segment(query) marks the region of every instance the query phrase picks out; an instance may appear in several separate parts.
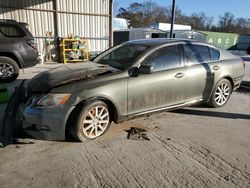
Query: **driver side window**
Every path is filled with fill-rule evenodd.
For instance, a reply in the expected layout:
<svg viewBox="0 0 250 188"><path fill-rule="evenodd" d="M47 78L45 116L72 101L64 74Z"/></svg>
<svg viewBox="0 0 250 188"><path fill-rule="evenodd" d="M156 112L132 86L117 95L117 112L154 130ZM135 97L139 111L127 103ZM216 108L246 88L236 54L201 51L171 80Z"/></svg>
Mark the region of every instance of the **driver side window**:
<svg viewBox="0 0 250 188"><path fill-rule="evenodd" d="M153 67L153 70L154 72L169 69L177 68L181 66L181 54L178 45L171 45L173 46L168 46L155 51L151 54L143 61L142 65L147 65Z"/></svg>

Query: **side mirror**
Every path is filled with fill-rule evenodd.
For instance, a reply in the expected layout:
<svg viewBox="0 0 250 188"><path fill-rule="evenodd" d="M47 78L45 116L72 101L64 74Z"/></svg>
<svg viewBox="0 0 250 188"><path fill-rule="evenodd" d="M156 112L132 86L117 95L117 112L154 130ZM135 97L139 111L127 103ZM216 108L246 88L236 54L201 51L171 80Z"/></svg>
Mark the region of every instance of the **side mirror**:
<svg viewBox="0 0 250 188"><path fill-rule="evenodd" d="M128 72L129 76L132 77L137 77L140 73L140 71L138 67L133 67L129 69Z"/></svg>
<svg viewBox="0 0 250 188"><path fill-rule="evenodd" d="M128 70L128 73L130 77L136 77L140 75L138 74L151 74L153 71L153 67L151 66L146 65L142 65L138 68L139 67L133 67Z"/></svg>
<svg viewBox="0 0 250 188"><path fill-rule="evenodd" d="M153 67L151 66L146 65L142 65L139 67L140 73L145 74L151 74L153 71Z"/></svg>

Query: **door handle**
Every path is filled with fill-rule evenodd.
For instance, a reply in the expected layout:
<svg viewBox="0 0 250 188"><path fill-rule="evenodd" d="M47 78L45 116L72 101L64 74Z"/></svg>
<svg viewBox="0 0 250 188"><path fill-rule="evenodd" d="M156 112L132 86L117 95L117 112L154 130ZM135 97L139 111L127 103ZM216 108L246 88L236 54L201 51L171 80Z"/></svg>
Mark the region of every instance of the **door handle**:
<svg viewBox="0 0 250 188"><path fill-rule="evenodd" d="M174 76L177 78L182 78L184 75L184 73L180 73L182 72L178 73Z"/></svg>
<svg viewBox="0 0 250 188"><path fill-rule="evenodd" d="M215 71L219 70L220 68L220 66L219 65L215 65L215 67L214 65L212 69Z"/></svg>

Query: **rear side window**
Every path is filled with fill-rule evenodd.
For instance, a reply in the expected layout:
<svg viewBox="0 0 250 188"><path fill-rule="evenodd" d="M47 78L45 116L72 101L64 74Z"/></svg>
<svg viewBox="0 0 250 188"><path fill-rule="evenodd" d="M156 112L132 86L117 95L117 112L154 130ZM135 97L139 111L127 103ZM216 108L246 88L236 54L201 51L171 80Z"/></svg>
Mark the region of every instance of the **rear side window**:
<svg viewBox="0 0 250 188"><path fill-rule="evenodd" d="M169 69L177 68L181 66L181 56L180 52L179 47L178 45L171 45L173 46L168 46L160 49L156 51L151 54L144 60L142 64L144 65L148 65L152 67L154 71L159 71Z"/></svg>
<svg viewBox="0 0 250 188"><path fill-rule="evenodd" d="M220 56L220 53L217 49L211 48L210 49L211 61L215 61L219 60Z"/></svg>
<svg viewBox="0 0 250 188"><path fill-rule="evenodd" d="M22 29L15 25L7 24L1 24L0 26L0 30L1 34L7 37L24 37L26 35L24 31Z"/></svg>
<svg viewBox="0 0 250 188"><path fill-rule="evenodd" d="M187 44L186 44L182 46L184 46L184 52L185 58L188 64L190 65L194 64L198 64L204 62L210 61L210 56L209 47L201 45Z"/></svg>

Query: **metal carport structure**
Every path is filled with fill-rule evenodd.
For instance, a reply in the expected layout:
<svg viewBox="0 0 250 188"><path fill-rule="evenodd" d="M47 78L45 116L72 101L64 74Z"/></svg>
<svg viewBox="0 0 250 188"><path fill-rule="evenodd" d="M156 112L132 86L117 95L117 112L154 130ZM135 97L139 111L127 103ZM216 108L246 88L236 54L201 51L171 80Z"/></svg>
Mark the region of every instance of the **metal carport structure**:
<svg viewBox="0 0 250 188"><path fill-rule="evenodd" d="M29 29L36 39L37 39L39 52L42 53L44 41L46 37L46 32L52 32L55 39L62 37L66 37L72 34L80 36L89 39L89 48L91 52L100 52L106 49L110 46L112 46L112 24L113 4L113 0L0 0L0 19L12 19L21 22L25 22L29 24Z"/></svg>

